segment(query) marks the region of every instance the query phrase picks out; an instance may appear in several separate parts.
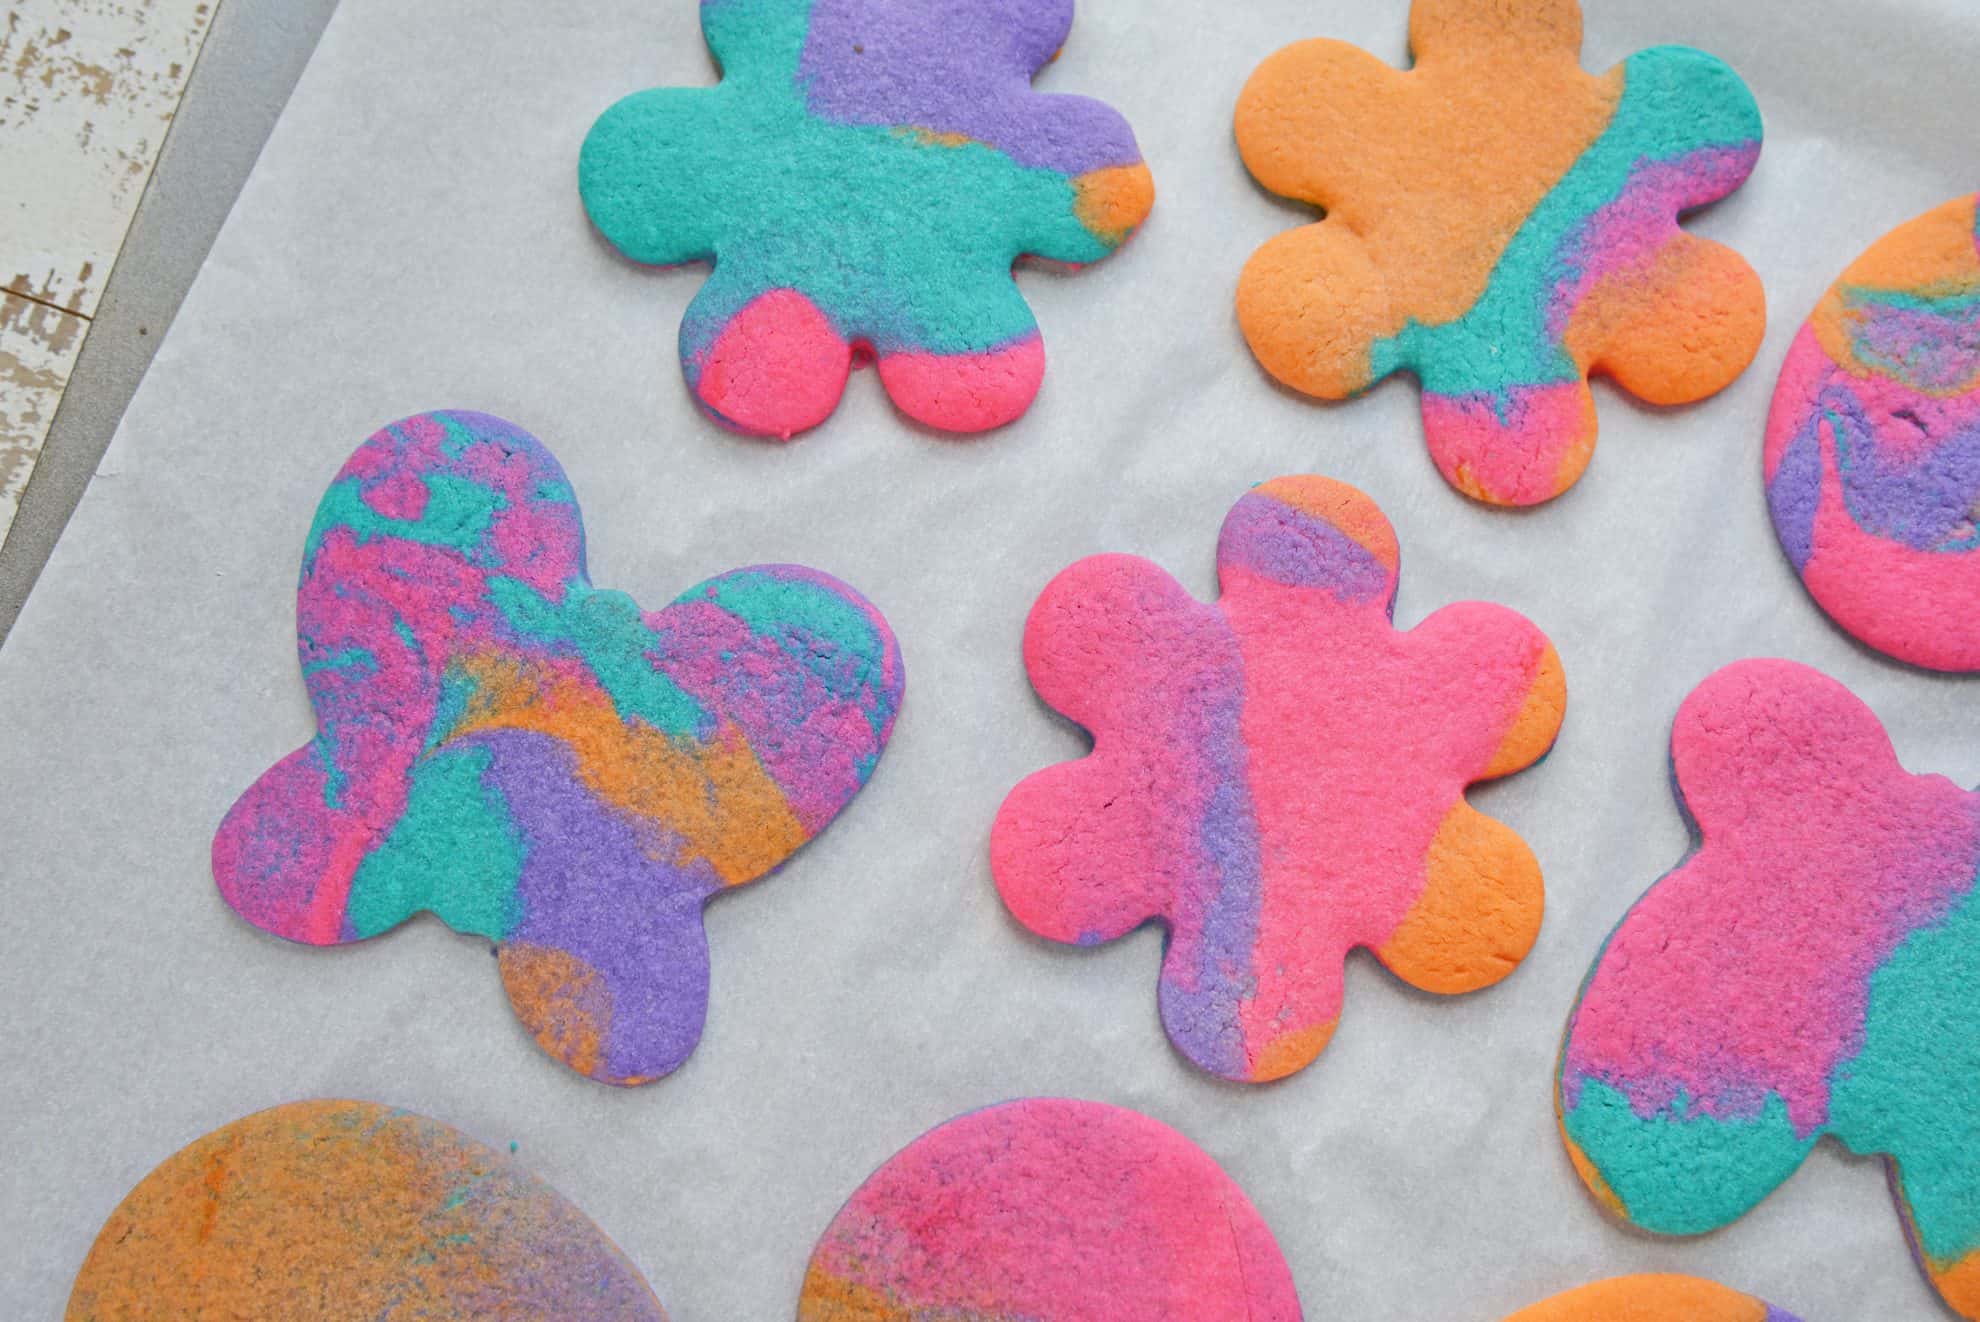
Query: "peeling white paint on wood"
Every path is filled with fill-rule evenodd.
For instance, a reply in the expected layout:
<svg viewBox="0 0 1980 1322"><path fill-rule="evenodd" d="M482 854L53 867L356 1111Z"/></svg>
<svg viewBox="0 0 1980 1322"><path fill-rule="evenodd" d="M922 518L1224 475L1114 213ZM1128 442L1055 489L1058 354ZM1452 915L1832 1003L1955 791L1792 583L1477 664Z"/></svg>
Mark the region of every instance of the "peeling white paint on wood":
<svg viewBox="0 0 1980 1322"><path fill-rule="evenodd" d="M78 354L87 322L77 315L9 293L0 294L0 539L4 539Z"/></svg>
<svg viewBox="0 0 1980 1322"><path fill-rule="evenodd" d="M4 539L87 329L209 25L215 0L0 0L0 287L7 291L0 321L0 539Z"/></svg>

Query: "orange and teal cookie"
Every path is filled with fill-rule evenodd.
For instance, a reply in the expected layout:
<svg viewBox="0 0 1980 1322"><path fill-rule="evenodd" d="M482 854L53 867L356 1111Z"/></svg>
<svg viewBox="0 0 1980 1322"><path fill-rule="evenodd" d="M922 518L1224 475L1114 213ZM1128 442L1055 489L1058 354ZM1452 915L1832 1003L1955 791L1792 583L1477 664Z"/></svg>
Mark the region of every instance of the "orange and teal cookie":
<svg viewBox="0 0 1980 1322"><path fill-rule="evenodd" d="M81 1269L67 1306L66 1322L235 1322L246 1319L317 1322L369 1319L666 1322L666 1314L637 1270L587 1216L513 1160L432 1119L366 1102L324 1100L289 1104L240 1119L182 1148L143 1179L109 1217Z"/></svg>
<svg viewBox="0 0 1980 1322"><path fill-rule="evenodd" d="M857 1190L822 1235L809 1264L798 1308L798 1322L1127 1322L1186 1318L1196 1322L1297 1322L1301 1314L1292 1278L1269 1228L1241 1189L1209 1156L1177 1131L1133 1111L1079 1100L1026 1099L968 1113L927 1133L889 1160Z"/></svg>
<svg viewBox="0 0 1980 1322"><path fill-rule="evenodd" d="M231 808L213 841L213 871L224 899L254 926L300 943L329 945L371 938L424 911L494 944L509 1000L540 1046L573 1069L607 1083L639 1084L676 1070L700 1039L709 993L709 957L701 910L711 898L770 873L833 820L864 786L888 741L905 683L899 650L880 612L836 578L796 565L753 566L712 577L656 612L589 582L576 496L549 450L515 425L484 414L440 411L392 423L361 445L326 491L306 541L297 604L299 653L319 732L262 776Z"/></svg>
<svg viewBox="0 0 1980 1322"><path fill-rule="evenodd" d="M1039 696L1093 736L1091 755L1038 772L1013 789L998 815L991 838L993 878L1010 912L1039 936L1088 947L1157 921L1169 932L1158 991L1167 1035L1195 1065L1230 1080L1262 1082L1310 1064L1333 1035L1343 1003L1343 962L1352 949L1369 948L1398 976L1423 990L1458 994L1502 980L1530 950L1542 917L1540 866L1518 834L1467 805L1465 786L1522 770L1548 752L1563 718L1567 688L1548 638L1516 612L1480 602L1448 606L1408 632L1391 625L1400 554L1393 529L1369 497L1342 483L1311 476L1275 479L1246 494L1226 517L1216 554L1222 598L1205 605L1154 563L1129 555L1092 556L1059 573L1032 608L1024 636L1024 661Z"/></svg>
<svg viewBox="0 0 1980 1322"><path fill-rule="evenodd" d="M1761 149L1762 123L1751 94L1727 65L1691 48L1647 48L1599 78L1579 67L1582 24L1579 0L1414 0L1409 27L1416 65L1404 72L1352 46L1329 40L1300 41L1265 60L1246 83L1236 111L1236 138L1247 167L1267 190L1323 207L1326 219L1271 240L1246 264L1236 301L1242 330L1264 368L1286 385L1323 399L1348 399L1401 370L1420 379L1426 441L1444 477L1471 497L1497 504L1530 505L1562 493L1578 479L1594 450L1597 415L1587 379L1598 372L1655 405L1692 403L1725 388L1754 358L1765 330L1764 296L1756 274L1736 252L1682 231L1679 215L1729 195L1750 175Z"/></svg>
<svg viewBox="0 0 1980 1322"><path fill-rule="evenodd" d="M856 356L869 353L894 404L916 421L951 432L977 432L1009 422L1027 410L1045 371L1041 337L1010 268L1024 254L1071 265L1098 261L1124 242L1151 210L1154 186L1128 124L1108 106L1083 97L1036 93L1029 80L1061 49L1074 18L1072 0L702 0L702 31L724 74L717 87L648 89L619 101L592 126L579 158L579 190L595 226L629 259L659 265L713 261L715 270L682 321L679 352L692 393L710 415L741 432L787 439L822 422L837 406Z"/></svg>
<svg viewBox="0 0 1980 1322"><path fill-rule="evenodd" d="M1736 1220L1788 1178L1822 1136L1832 1136L1854 1152L1885 1156L1900 1215L1919 1261L1946 1302L1963 1317L1980 1318L1980 997L1980 797L1941 777L1907 773L1875 715L1840 683L1792 661L1749 660L1720 669L1680 706L1670 742L1676 789L1697 841L1693 851L1639 900L1605 942L1570 1017L1558 1068L1558 1121L1577 1170L1603 1206L1640 1227L1664 1234L1700 1234Z"/></svg>
<svg viewBox="0 0 1980 1322"><path fill-rule="evenodd" d="M1839 625L1873 648L1925 668L1980 672L1980 227L1971 195L1913 220L1878 241L1840 277L1795 339L1781 376L1766 434L1764 469L1770 509L1781 543L1810 593Z"/></svg>
<svg viewBox="0 0 1980 1322"><path fill-rule="evenodd" d="M1757 1299L1709 1281L1679 1275L1645 1274L1613 1278L1571 1290L1513 1314L1505 1322L1798 1322L1793 1315Z"/></svg>

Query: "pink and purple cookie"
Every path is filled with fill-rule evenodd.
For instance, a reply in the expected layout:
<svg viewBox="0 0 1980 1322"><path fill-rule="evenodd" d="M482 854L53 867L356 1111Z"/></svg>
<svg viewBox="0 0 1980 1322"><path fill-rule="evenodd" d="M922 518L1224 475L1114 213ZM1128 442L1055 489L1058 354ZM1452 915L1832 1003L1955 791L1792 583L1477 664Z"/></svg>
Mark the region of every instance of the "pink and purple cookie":
<svg viewBox="0 0 1980 1322"><path fill-rule="evenodd" d="M1195 1144L1169 1127L1129 1110L1089 1102L1029 1098L969 1113L931 1130L894 1156L860 1187L827 1228L811 1258L798 1308L798 1322L1125 1322L1188 1318L1195 1322L1297 1322L1301 1315L1292 1279L1270 1230L1239 1186Z"/></svg>
<svg viewBox="0 0 1980 1322"><path fill-rule="evenodd" d="M1752 659L1726 667L1703 682L1680 707L1670 742L1676 789L1698 840L1692 852L1639 900L1604 944L1569 1021L1559 1065L1557 1106L1562 1132L1580 1176L1610 1211L1656 1233L1698 1234L1735 1221L1791 1175L1820 1137L1832 1136L1856 1153L1885 1155L1900 1214L1918 1259L1945 1301L1965 1318L1980 1316L1980 984L1980 797L1941 777L1907 774L1876 716L1842 685L1795 662Z"/></svg>
<svg viewBox="0 0 1980 1322"><path fill-rule="evenodd" d="M1607 1279L1563 1293L1512 1315L1506 1322L1798 1322L1793 1316L1758 1299L1702 1279L1670 1274L1644 1274Z"/></svg>
<svg viewBox="0 0 1980 1322"><path fill-rule="evenodd" d="M893 402L912 419L946 431L977 432L1010 422L1027 409L1041 382L1045 356L1036 323L1012 278L1012 264L1026 254L1069 265L1096 262L1124 242L1152 208L1153 184L1128 124L1109 107L1084 97L1035 93L1029 79L1059 51L1073 22L1072 0L702 0L702 30L724 74L716 88L661 88L633 94L610 108L590 130L579 159L579 190L595 226L629 259L659 265L712 261L715 270L682 320L679 355L694 396L714 418L742 432L787 439L820 423L836 408L855 358L870 354Z"/></svg>
<svg viewBox="0 0 1980 1322"><path fill-rule="evenodd" d="M1974 197L1965 197L1911 221L1877 242L1833 285L1795 340L1782 373L1767 428L1764 469L1770 509L1781 543L1812 596L1841 627L1874 648L1919 666L1948 671L1980 671L1980 231Z"/></svg>
<svg viewBox="0 0 1980 1322"><path fill-rule="evenodd" d="M1741 79L1715 57L1679 46L1645 49L1598 78L1579 67L1582 21L1579 0L1414 0L1409 23L1416 66L1405 72L1337 40L1299 41L1265 60L1246 83L1236 111L1236 139L1248 169L1267 190L1324 208L1325 219L1269 241L1246 264L1236 300L1242 330L1263 367L1285 385L1322 399L1348 399L1401 370L1419 377L1426 442L1444 477L1473 498L1504 505L1532 505L1564 492L1583 472L1596 442L1596 411L1587 378L1601 372L1652 404L1694 403L1724 388L1750 364L1764 336L1764 296L1757 276L1736 252L1682 231L1680 214L1730 195L1752 171L1761 148L1762 118Z"/></svg>
<svg viewBox="0 0 1980 1322"><path fill-rule="evenodd" d="M594 1223L515 1161L434 1120L370 1103L326 1100L294 1103L246 1117L201 1138L166 1160L136 1186L106 1222L77 1277L66 1312L67 1322L241 1322L246 1319L322 1322L362 1319L666 1322L666 1314L637 1270Z"/></svg>
<svg viewBox="0 0 1980 1322"><path fill-rule="evenodd" d="M1466 804L1465 786L1527 768L1552 746L1567 698L1560 662L1546 637L1523 617L1494 604L1451 605L1406 633L1391 626L1400 552L1388 520L1359 490L1318 476L1268 482L1241 498L1224 523L1217 554L1221 600L1204 605L1155 564L1126 554L1091 557L1061 572L1033 606L1024 637L1025 665L1041 698L1093 735L1092 754L1036 773L1011 792L997 817L991 844L994 879L1011 913L1041 937L1085 946L1114 939L1151 920L1169 931L1158 1000L1169 1038L1195 1064L1229 1080L1270 1081L1310 1064L1331 1037L1341 1012L1345 955L1365 946L1409 984L1447 994L1496 983L1524 957L1537 933L1544 899L1540 867L1517 834Z"/></svg>
<svg viewBox="0 0 1980 1322"><path fill-rule="evenodd" d="M295 941L324 946L372 937L423 911L496 944L501 977L515 1010L541 1047L584 1075L616 1084L642 1083L677 1069L700 1038L710 982L701 907L716 895L772 872L844 809L870 776L889 737L905 683L899 651L884 618L851 588L817 571L783 564L739 569L700 583L657 612L587 580L579 509L565 475L540 441L490 415L441 411L392 423L361 445L326 491L306 542L298 601L298 650L319 733L261 777L229 811L213 843L213 870L226 902L257 927Z"/></svg>

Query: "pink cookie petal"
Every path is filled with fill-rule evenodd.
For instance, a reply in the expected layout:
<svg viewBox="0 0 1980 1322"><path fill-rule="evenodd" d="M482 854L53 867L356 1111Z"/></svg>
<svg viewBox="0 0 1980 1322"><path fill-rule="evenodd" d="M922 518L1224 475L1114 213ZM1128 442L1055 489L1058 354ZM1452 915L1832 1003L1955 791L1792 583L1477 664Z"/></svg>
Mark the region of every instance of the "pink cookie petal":
<svg viewBox="0 0 1980 1322"><path fill-rule="evenodd" d="M1046 366L1041 337L1033 334L1002 348L981 354L939 354L923 352L901 352L881 356L877 365L882 382L897 406L908 416L928 426L957 433L979 432L1003 426L1025 413L1040 387Z"/></svg>
<svg viewBox="0 0 1980 1322"><path fill-rule="evenodd" d="M836 408L851 370L852 348L811 300L796 291L785 289L762 294L739 311L691 366L693 388L702 405L719 421L744 433L786 440L821 423Z"/></svg>

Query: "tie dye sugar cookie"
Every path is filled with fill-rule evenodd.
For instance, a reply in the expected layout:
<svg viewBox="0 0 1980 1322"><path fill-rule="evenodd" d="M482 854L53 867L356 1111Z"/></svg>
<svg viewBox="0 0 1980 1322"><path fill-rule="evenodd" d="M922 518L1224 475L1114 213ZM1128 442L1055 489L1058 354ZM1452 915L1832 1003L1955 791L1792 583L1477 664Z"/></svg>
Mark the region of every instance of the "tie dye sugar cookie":
<svg viewBox="0 0 1980 1322"><path fill-rule="evenodd" d="M318 734L260 778L229 811L213 843L213 869L225 900L256 927L321 946L372 937L423 911L496 944L502 981L517 1012L543 1049L582 1073L615 1084L642 1083L678 1068L700 1038L708 992L708 954L700 910L711 897L769 873L830 822L864 785L888 740L904 684L900 653L879 612L843 583L799 566L757 566L716 576L653 613L586 579L580 511L561 469L541 443L502 419L471 413L430 413L395 422L361 445L325 493L306 543L298 601L299 652Z"/></svg>
<svg viewBox="0 0 1980 1322"><path fill-rule="evenodd" d="M1856 1153L1886 1155L1901 1216L1918 1257L1945 1300L1964 1317L1980 1318L1980 1002L1980 797L1940 777L1907 774L1875 716L1841 684L1794 662L1756 659L1725 667L1696 688L1679 710L1670 745L1678 793L1699 839L1694 851L1633 907L1605 944L1569 1021L1558 1073L1560 1127L1580 1175L1608 1209L1651 1231L1684 1235L1708 1231L1737 1219L1793 1173L1819 1138L1830 1134Z"/></svg>
<svg viewBox="0 0 1980 1322"><path fill-rule="evenodd" d="M1291 1277L1270 1230L1243 1192L1208 1155L1178 1132L1135 1112L1091 1102L1029 1098L968 1113L925 1134L888 1161L856 1191L819 1240L804 1280L798 1322L880 1322L884 1319L967 1319L973 1322L1121 1322L1187 1318L1197 1322L1297 1322L1301 1313Z"/></svg>
<svg viewBox="0 0 1980 1322"><path fill-rule="evenodd" d="M1709 1281L1677 1275L1643 1274L1600 1281L1551 1298L1513 1314L1506 1322L1799 1322L1792 1315L1752 1297Z"/></svg>
<svg viewBox="0 0 1980 1322"><path fill-rule="evenodd" d="M1841 626L1869 645L1913 664L1948 671L1980 671L1980 237L1975 198L1967 196L1906 224L1872 246L1829 291L1790 349L1769 419L1764 460L1768 499L1780 541L1813 597Z"/></svg>
<svg viewBox="0 0 1980 1322"><path fill-rule="evenodd" d="M618 102L597 121L583 145L578 176L584 205L602 234L631 260L658 265L714 261L714 272L682 320L680 356L694 396L715 419L746 433L786 438L821 423L837 405L856 355L869 352L894 403L911 418L938 429L972 433L1008 423L1028 408L1045 370L1041 336L1010 270L1021 254L1077 265L1100 260L1120 245L1150 212L1154 187L1128 124L1106 105L1081 97L1035 93L1029 79L1057 54L1071 27L1074 0L702 0L702 29L724 75L718 87L649 89Z"/></svg>
<svg viewBox="0 0 1980 1322"><path fill-rule="evenodd" d="M515 1161L434 1120L362 1101L309 1101L282 1106L229 1124L180 1150L143 1179L107 1220L73 1285L66 1322L236 1322L241 1319L330 1322L356 1318L566 1320L570 1322L666 1322L665 1313L638 1272L595 1224Z"/></svg>
<svg viewBox="0 0 1980 1322"><path fill-rule="evenodd" d="M1694 402L1725 388L1751 362L1764 334L1764 298L1756 275L1738 254L1679 229L1679 214L1727 196L1748 177L1760 150L1762 123L1753 99L1733 71L1711 56L1682 47L1648 48L1599 78L1581 70L1579 0L1414 0L1409 31L1417 64L1405 73L1343 42L1313 39L1284 48L1256 69L1237 104L1236 134L1246 166L1266 189L1325 208L1326 219L1271 240L1246 265L1237 297L1241 327L1264 368L1288 386L1325 399L1347 399L1400 370L1420 378L1426 441L1445 478L1474 498L1505 505L1537 504L1571 487L1590 459L1597 431L1589 374L1605 373L1642 399L1664 405Z"/></svg>
<svg viewBox="0 0 1980 1322"><path fill-rule="evenodd" d="M1222 599L1204 605L1155 564L1125 554L1090 557L1061 572L1033 606L1024 637L1025 665L1041 698L1093 735L1092 754L1032 775L1007 797L992 832L992 873L1010 912L1040 936L1085 946L1113 939L1152 919L1169 929L1158 998L1168 1036L1198 1066L1231 1080L1270 1081L1310 1064L1331 1037L1342 1006L1344 957L1367 946L1399 977L1430 992L1466 992L1501 980L1529 950L1541 921L1542 877L1532 853L1513 831L1467 806L1464 787L1528 767L1552 746L1567 696L1560 663L1547 639L1522 616L1490 604L1448 606L1406 633L1391 627L1400 553L1390 524L1362 492L1322 477L1288 477L1254 488L1225 519L1217 554Z"/></svg>

